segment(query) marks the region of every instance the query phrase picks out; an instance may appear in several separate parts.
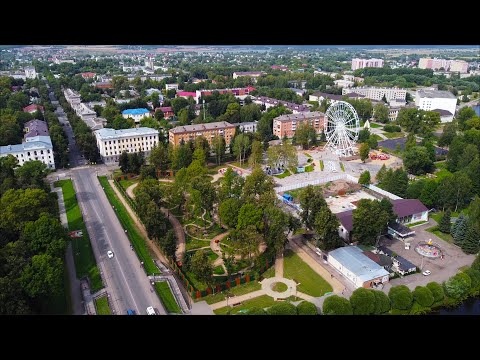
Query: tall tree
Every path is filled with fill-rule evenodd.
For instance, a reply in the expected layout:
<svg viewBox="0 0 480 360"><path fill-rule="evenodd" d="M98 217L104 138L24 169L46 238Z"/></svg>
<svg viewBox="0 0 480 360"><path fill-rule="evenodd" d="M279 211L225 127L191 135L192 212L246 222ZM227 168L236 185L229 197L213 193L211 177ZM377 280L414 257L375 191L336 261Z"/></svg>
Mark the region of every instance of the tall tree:
<svg viewBox="0 0 480 360"><path fill-rule="evenodd" d="M416 146L404 152L404 165L409 172L416 175L422 175L433 170L434 166L433 161L427 150L427 148L422 146Z"/></svg>
<svg viewBox="0 0 480 360"><path fill-rule="evenodd" d="M366 171L362 172L358 180L359 184L365 185L369 185L371 182L371 178L370 173L367 169Z"/></svg>
<svg viewBox="0 0 480 360"><path fill-rule="evenodd" d="M315 217L318 212L324 207L327 207L326 201L325 201L321 187L316 187L309 185L300 192L300 206L302 210L300 216L303 222L308 229L312 230L314 229Z"/></svg>
<svg viewBox="0 0 480 360"><path fill-rule="evenodd" d="M213 138L212 143L212 150L214 151L216 159L217 165L221 163L225 154L226 145L224 137L219 135L217 135Z"/></svg>
<svg viewBox="0 0 480 360"><path fill-rule="evenodd" d="M243 161L245 160L245 155L247 152L250 146L250 139L248 135L244 134L241 134L236 137L233 146L233 150L235 155L239 160L241 166Z"/></svg>
<svg viewBox="0 0 480 360"><path fill-rule="evenodd" d="M368 143L361 143L359 152L362 162L365 162L369 155L370 147Z"/></svg>
<svg viewBox="0 0 480 360"><path fill-rule="evenodd" d="M382 123L387 123L389 119L388 114L389 116L388 107L383 104L379 103L375 105L374 110L374 116L376 120Z"/></svg>
<svg viewBox="0 0 480 360"><path fill-rule="evenodd" d="M358 203L357 208L352 212L353 220L353 239L361 244L368 245L375 245L380 235L385 234L388 223L391 219L391 213L382 206L381 201L362 199Z"/></svg>
<svg viewBox="0 0 480 360"><path fill-rule="evenodd" d="M204 282L209 286L212 282L212 278L213 268L209 260L208 256L205 251L201 250L196 251L191 258L190 263L190 269L194 274L199 281Z"/></svg>
<svg viewBox="0 0 480 360"><path fill-rule="evenodd" d="M327 206L323 206L320 210L315 216L314 229L318 237L318 241L319 247L323 250L328 251L332 250L336 248L340 245L340 239L338 231L339 226L339 222L337 218L331 211Z"/></svg>
<svg viewBox="0 0 480 360"><path fill-rule="evenodd" d="M438 228L441 232L446 233L450 233L451 223L451 213L450 209L447 209L442 217L438 226Z"/></svg>
<svg viewBox="0 0 480 360"><path fill-rule="evenodd" d="M253 168L261 163L263 158L263 146L261 142L257 140L254 140L252 144L251 150L251 154L249 158L249 166Z"/></svg>
<svg viewBox="0 0 480 360"><path fill-rule="evenodd" d="M476 223L469 221L467 230L465 234L464 240L461 246L463 251L469 254L477 254L480 250L480 227L479 223L475 222Z"/></svg>

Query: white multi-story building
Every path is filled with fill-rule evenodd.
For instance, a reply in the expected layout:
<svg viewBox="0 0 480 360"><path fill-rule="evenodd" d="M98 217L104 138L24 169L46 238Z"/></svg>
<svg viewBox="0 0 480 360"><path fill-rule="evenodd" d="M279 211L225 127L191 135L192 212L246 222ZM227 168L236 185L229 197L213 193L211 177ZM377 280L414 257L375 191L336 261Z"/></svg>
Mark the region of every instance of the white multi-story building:
<svg viewBox="0 0 480 360"><path fill-rule="evenodd" d="M354 82L349 80L341 79L339 80L335 80L334 83L337 87L345 87L343 88L352 87L354 84Z"/></svg>
<svg viewBox="0 0 480 360"><path fill-rule="evenodd" d="M131 118L136 122L134 123L138 123L145 117L151 117L150 111L148 109L144 108L139 108L135 109L129 109L125 110L122 112L122 116L127 119L127 118Z"/></svg>
<svg viewBox="0 0 480 360"><path fill-rule="evenodd" d="M379 68L383 67L384 63L383 59L373 59L375 58L369 59L361 59L356 58L352 59L352 70L354 70L369 67L379 67Z"/></svg>
<svg viewBox="0 0 480 360"><path fill-rule="evenodd" d="M257 128L258 121L253 121L255 122L249 122L237 123L231 124L237 127L238 126L241 132L246 132L255 133Z"/></svg>
<svg viewBox="0 0 480 360"><path fill-rule="evenodd" d="M97 140L97 144L101 157L105 164L110 164L117 163L122 152L132 153L143 152L147 157L150 153L152 147L158 144L159 140L159 131L151 128L143 127L138 128L134 128L118 130L107 128L94 131Z"/></svg>
<svg viewBox="0 0 480 360"><path fill-rule="evenodd" d="M38 76L37 75L36 71L34 67L25 67L25 74L26 78L30 79L34 79Z"/></svg>
<svg viewBox="0 0 480 360"><path fill-rule="evenodd" d="M416 92L415 105L420 109L428 111L443 110L447 111L454 115L456 110L457 99L451 92L447 91L442 91L431 89L421 89ZM447 122L449 118L445 116L445 120L442 122Z"/></svg>
<svg viewBox="0 0 480 360"><path fill-rule="evenodd" d="M27 137L25 142L20 144L3 146L0 147L0 158L11 154L18 160L20 167L26 162L36 160L43 162L50 169L55 169L53 148L50 136L35 136L31 137Z"/></svg>
<svg viewBox="0 0 480 360"><path fill-rule="evenodd" d="M80 106L81 100L81 95L69 88L68 87L65 91L64 89L64 95L66 100L74 110L78 107Z"/></svg>
<svg viewBox="0 0 480 360"><path fill-rule="evenodd" d="M166 91L167 90L171 90L173 89L177 91L179 86L179 85L175 83L173 84L165 84Z"/></svg>
<svg viewBox="0 0 480 360"><path fill-rule="evenodd" d="M342 96L353 92L362 95L371 100L381 101L385 94L386 99L388 102L394 99L405 99L406 97L407 90L402 88L392 88L370 87L357 87L353 88L342 88Z"/></svg>
<svg viewBox="0 0 480 360"><path fill-rule="evenodd" d="M437 70L442 68L446 71L454 72L467 73L468 71L468 62L461 60L450 60L434 58L420 58L418 67L421 69L430 69Z"/></svg>

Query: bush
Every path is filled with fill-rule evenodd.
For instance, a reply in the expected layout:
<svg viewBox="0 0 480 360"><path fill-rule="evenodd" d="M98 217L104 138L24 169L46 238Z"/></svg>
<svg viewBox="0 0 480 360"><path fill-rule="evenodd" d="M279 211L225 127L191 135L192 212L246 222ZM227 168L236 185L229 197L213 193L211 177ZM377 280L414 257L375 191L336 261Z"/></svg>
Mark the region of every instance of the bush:
<svg viewBox="0 0 480 360"><path fill-rule="evenodd" d="M430 309L429 307L424 307L417 302L415 300L410 311L410 315L424 315L428 313Z"/></svg>
<svg viewBox="0 0 480 360"><path fill-rule="evenodd" d="M447 280L444 284L445 293L450 297L456 299L460 299L466 296L470 290L472 281L469 276L465 273L459 273Z"/></svg>
<svg viewBox="0 0 480 360"><path fill-rule="evenodd" d="M353 311L350 302L346 299L337 295L333 295L326 298L323 304L323 314L328 315L352 315Z"/></svg>
<svg viewBox="0 0 480 360"><path fill-rule="evenodd" d="M391 305L393 309L404 310L410 310L413 300L413 296L408 287L404 285L396 286L391 288L388 295L391 301Z"/></svg>
<svg viewBox="0 0 480 360"><path fill-rule="evenodd" d="M369 315L374 313L375 307L375 296L371 290L363 288L358 288L351 294L350 301L354 315Z"/></svg>
<svg viewBox="0 0 480 360"><path fill-rule="evenodd" d="M443 287L439 284L435 282L431 282L426 285L426 286L431 292L434 298L434 302L437 303L441 302L443 301L445 296Z"/></svg>
<svg viewBox="0 0 480 360"><path fill-rule="evenodd" d="M304 301L301 302L301 303L297 305L297 309L298 315L318 315L318 311L316 305L310 302Z"/></svg>
<svg viewBox="0 0 480 360"><path fill-rule="evenodd" d="M267 310L268 315L297 315L297 308L292 304L288 302L284 302L273 305Z"/></svg>
<svg viewBox="0 0 480 360"><path fill-rule="evenodd" d="M413 292L413 295L416 302L423 307L430 307L434 302L434 297L431 291L428 287L417 286Z"/></svg>
<svg viewBox="0 0 480 360"><path fill-rule="evenodd" d="M472 294L476 294L480 289L480 271L476 269L470 268L465 271L465 273L470 277L471 281L471 292Z"/></svg>
<svg viewBox="0 0 480 360"><path fill-rule="evenodd" d="M400 126L388 124L386 125L385 125L383 130L387 132L393 133L394 132L401 132L401 130Z"/></svg>
<svg viewBox="0 0 480 360"><path fill-rule="evenodd" d="M375 297L375 307L374 314L378 315L386 313L390 310L391 306L390 300L387 295L383 292L378 290L373 290L373 293Z"/></svg>
<svg viewBox="0 0 480 360"><path fill-rule="evenodd" d="M257 307L253 307L249 309L249 311L245 314L248 315L266 315L265 309Z"/></svg>

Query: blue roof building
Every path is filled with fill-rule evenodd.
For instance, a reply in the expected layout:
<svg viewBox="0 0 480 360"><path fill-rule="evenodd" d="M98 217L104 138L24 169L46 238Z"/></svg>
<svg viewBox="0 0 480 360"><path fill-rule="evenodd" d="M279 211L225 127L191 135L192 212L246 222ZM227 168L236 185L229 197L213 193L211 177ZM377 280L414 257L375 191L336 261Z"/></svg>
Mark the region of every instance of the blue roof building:
<svg viewBox="0 0 480 360"><path fill-rule="evenodd" d="M149 110L145 108L138 108L134 109L128 109L123 111L122 114L123 115L142 115L146 113L149 113Z"/></svg>

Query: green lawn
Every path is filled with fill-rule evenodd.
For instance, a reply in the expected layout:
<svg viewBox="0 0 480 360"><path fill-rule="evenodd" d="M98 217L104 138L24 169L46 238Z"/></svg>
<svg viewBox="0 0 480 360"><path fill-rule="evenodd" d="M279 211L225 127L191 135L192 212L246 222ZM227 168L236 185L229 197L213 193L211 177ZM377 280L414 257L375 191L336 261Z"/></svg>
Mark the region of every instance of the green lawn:
<svg viewBox="0 0 480 360"><path fill-rule="evenodd" d="M371 129L372 128L383 128L383 126L372 122L370 124Z"/></svg>
<svg viewBox="0 0 480 360"><path fill-rule="evenodd" d="M119 182L122 188L123 188L126 192L127 188L136 183L140 180L137 179L132 179L134 180L120 180Z"/></svg>
<svg viewBox="0 0 480 360"><path fill-rule="evenodd" d="M343 162L340 162L340 167L343 172L345 172L345 170Z"/></svg>
<svg viewBox="0 0 480 360"><path fill-rule="evenodd" d="M404 137L404 133L402 132L392 132L394 133L385 132L383 135L388 138L390 139L395 138L397 138Z"/></svg>
<svg viewBox="0 0 480 360"><path fill-rule="evenodd" d="M263 295L258 297L245 301L240 305L235 307L230 306L221 308L213 311L217 315L226 315L229 311L232 315L236 314L241 310L247 310L253 307L267 308L277 303L273 298L267 295ZM234 298L228 301L234 303Z"/></svg>
<svg viewBox="0 0 480 360"><path fill-rule="evenodd" d="M211 250L207 250L206 253L210 261L213 262L219 257L216 253Z"/></svg>
<svg viewBox="0 0 480 360"><path fill-rule="evenodd" d="M378 141L380 141L384 139L377 134L372 134L369 136L377 140Z"/></svg>
<svg viewBox="0 0 480 360"><path fill-rule="evenodd" d="M54 186L62 188L69 229L70 231L79 230L83 230L83 236L80 238L72 238L72 246L75 265L77 278L89 277L91 289L92 293L97 291L103 288L102 280L96 262L92 249L89 235L85 226L81 212L77 200L73 185L71 180L61 180L54 183Z"/></svg>
<svg viewBox="0 0 480 360"><path fill-rule="evenodd" d="M275 276L275 267L273 264L269 269L262 274L263 277L266 278L270 278Z"/></svg>
<svg viewBox="0 0 480 360"><path fill-rule="evenodd" d="M181 310L174 297L166 280L161 282L155 282L155 289L161 301L165 308L168 313L173 313L180 314Z"/></svg>
<svg viewBox="0 0 480 360"><path fill-rule="evenodd" d="M224 270L222 266L220 265L219 265L215 267L213 273L216 275L222 275L224 274Z"/></svg>
<svg viewBox="0 0 480 360"><path fill-rule="evenodd" d="M310 172L314 171L314 167L313 165L309 165L305 167L305 172Z"/></svg>
<svg viewBox="0 0 480 360"><path fill-rule="evenodd" d="M440 168L442 169L437 172L435 172L436 180L439 181L446 177L451 176L452 174L450 171L445 168Z"/></svg>
<svg viewBox="0 0 480 360"><path fill-rule="evenodd" d="M285 292L288 288L288 287L285 283L279 282L278 282L273 285L272 290L278 292Z"/></svg>
<svg viewBox="0 0 480 360"><path fill-rule="evenodd" d="M261 284L257 281L253 281L234 287L227 291L223 291L216 294L209 295L198 300L205 300L209 304L211 304L226 300L227 293L230 297L233 295L238 296L246 294L251 292L256 291L261 289Z"/></svg>
<svg viewBox="0 0 480 360"><path fill-rule="evenodd" d="M107 297L106 296L102 296L102 297L95 299L95 303L97 314L98 315L112 315L111 310L109 306Z"/></svg>
<svg viewBox="0 0 480 360"><path fill-rule="evenodd" d="M430 212L429 217L433 219L437 222L437 224L441 221L441 217L442 219L444 213L440 211L435 213L431 213ZM457 217L459 216L461 212L452 212L451 215L451 217Z"/></svg>
<svg viewBox="0 0 480 360"><path fill-rule="evenodd" d="M436 226L426 229L425 230L437 236L447 242L453 244L453 238L450 234L446 234L438 230L438 226Z"/></svg>
<svg viewBox="0 0 480 360"><path fill-rule="evenodd" d="M407 227L411 228L411 227L423 224L429 222L427 221L420 221L418 222L412 223L407 225Z"/></svg>
<svg viewBox="0 0 480 360"><path fill-rule="evenodd" d="M282 174L278 175L273 175L278 178L283 178L287 177L291 175L291 173L287 168Z"/></svg>
<svg viewBox="0 0 480 360"><path fill-rule="evenodd" d="M140 261L144 261L144 268L149 275L154 273L159 274L159 270L153 262L146 244L146 240L142 236L133 220L128 213L122 202L118 198L115 193L110 184L105 176L100 176L99 180L104 189L104 191L111 205L115 206L115 212L122 226L127 230L127 234L135 250Z"/></svg>
<svg viewBox="0 0 480 360"><path fill-rule="evenodd" d="M322 296L327 292L333 291L331 285L327 282L311 268L296 254L290 250L286 250L284 257L284 277L291 279L300 284L297 288L300 292L316 297Z"/></svg>
<svg viewBox="0 0 480 360"><path fill-rule="evenodd" d="M319 160L320 168L322 172L324 169L324 164L323 160Z"/></svg>
<svg viewBox="0 0 480 360"><path fill-rule="evenodd" d="M201 240L193 239L191 236L187 235L186 236L186 251L187 251L200 248L207 246L209 246L210 242L210 241L205 240Z"/></svg>

